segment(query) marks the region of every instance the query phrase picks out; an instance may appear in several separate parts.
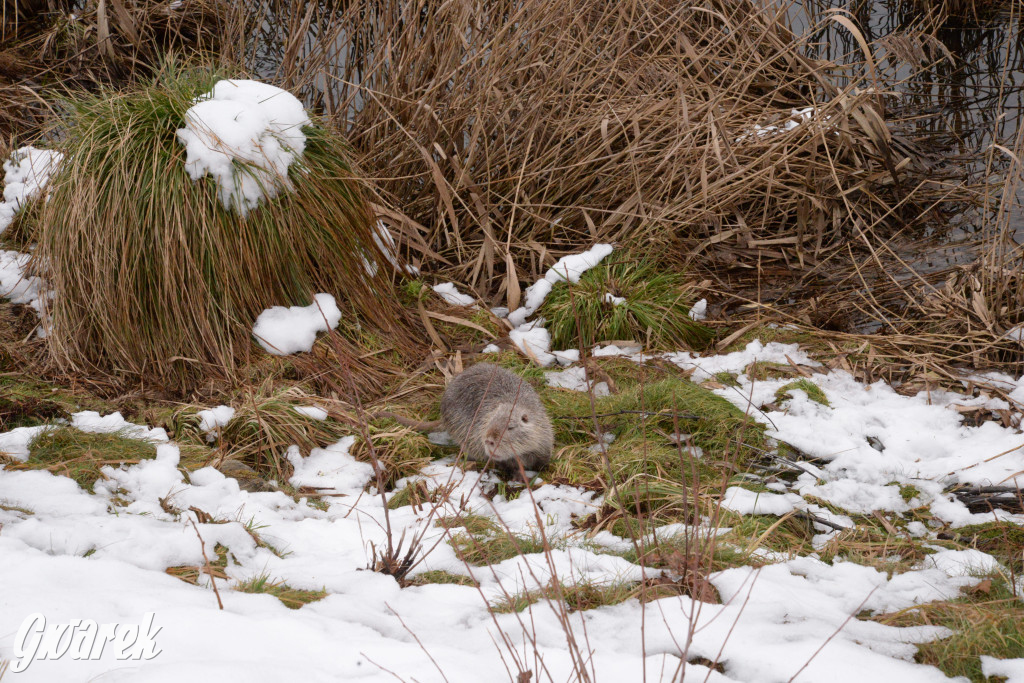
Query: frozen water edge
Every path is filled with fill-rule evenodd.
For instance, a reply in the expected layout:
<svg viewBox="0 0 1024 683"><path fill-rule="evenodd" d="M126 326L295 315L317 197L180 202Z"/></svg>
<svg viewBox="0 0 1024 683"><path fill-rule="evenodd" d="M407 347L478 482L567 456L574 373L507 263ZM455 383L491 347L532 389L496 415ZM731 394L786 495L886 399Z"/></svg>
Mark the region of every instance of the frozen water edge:
<svg viewBox="0 0 1024 683"><path fill-rule="evenodd" d="M516 533L543 532L557 543L550 560L536 553L471 571L482 586L430 585L400 589L391 577L367 571L371 544L384 544L382 498L364 491L373 469L350 455L353 437L306 455L292 449L293 483L335 493L323 511L279 493L249 493L211 467L182 476L176 445L161 442L156 459L114 470L89 495L68 479L40 471L0 471L0 598L0 656L11 657L14 636L26 615L42 611L53 624L88 618L101 622L139 623L143 612L155 611L162 654L151 662L77 661L36 662L18 681L123 680L205 679L230 672L229 679L395 680L374 662L407 679L442 680L432 658L450 681L480 681L480 670L502 670L499 628L528 663L535 660L524 643L534 639L553 680L569 679L573 663L556 613L541 601L529 615L489 615L484 602L550 581L612 583L655 574L597 548L571 526L603 503L591 491L548 484L512 500L482 495L493 476L435 461L418 475L430 488L453 485L452 501L465 500L469 510L500 520ZM671 680L692 623L695 627L688 656L722 661L726 674L711 672L711 681L786 681L853 614L863 609L889 611L954 595L994 561L987 554L944 551L914 570L890 577L872 568L841 561L829 565L813 557L799 557L756 570L742 566L713 576L725 605L699 604L687 598L667 598L643 605L635 600L570 616L578 634L584 625L599 679L639 681L646 651L648 680ZM786 500L810 494L850 507L899 510L890 476L913 482L937 514L961 515L939 494L948 467L961 479L996 476L994 467L1022 468L1018 453L984 463L1013 431L999 426L966 428L953 407L963 396L901 397L883 384L864 386L843 373L813 375L833 406L827 409L796 392L782 411L765 411L779 439L803 439L801 447L828 460L820 469L824 482L800 479ZM936 627L898 628L852 619L801 674L801 679L945 681L937 670L912 663L913 643L944 635ZM327 589L329 597L293 612L270 596L221 591L226 610L220 612L209 588L191 586L164 574L166 566L203 564L198 536L186 519L167 512L166 503L182 511L194 507L225 523L196 524L208 550L219 542L230 550L227 584L265 574L296 588ZM468 573L424 509L407 506L389 511L396 536L425 530L424 547L434 547L421 569ZM788 357L801 364L813 363L792 346L752 345L739 354L706 358L677 355L674 362L695 365L707 373L739 370L751 361ZM716 390L741 406L765 407L783 381L742 382L738 390ZM941 439L957 439L934 464L924 460L936 443L921 436L921 425ZM91 428L127 426L119 417L87 415L78 423ZM250 519L283 557L257 545L243 527ZM886 450L861 450L858 437L875 434ZM708 670L687 664L688 671L702 681Z"/></svg>

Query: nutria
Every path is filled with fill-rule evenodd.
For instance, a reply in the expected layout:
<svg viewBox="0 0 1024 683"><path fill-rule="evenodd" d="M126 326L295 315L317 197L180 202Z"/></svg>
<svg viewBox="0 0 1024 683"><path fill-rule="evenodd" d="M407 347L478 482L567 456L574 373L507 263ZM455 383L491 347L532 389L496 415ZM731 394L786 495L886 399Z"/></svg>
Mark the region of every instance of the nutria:
<svg viewBox="0 0 1024 683"><path fill-rule="evenodd" d="M434 422L415 422L391 413L376 413L377 417L388 417L419 430L444 428L469 459L489 463L511 474L519 473L519 463L524 470L539 470L549 462L553 449L553 432L547 413L536 392L528 382L504 368L488 363L479 363L462 372L448 384L441 401L441 420Z"/></svg>
<svg viewBox="0 0 1024 683"><path fill-rule="evenodd" d="M531 385L522 378L503 368L489 363L479 363L459 374L447 387L441 401L441 422L451 437L460 444L467 457L473 460L490 462L505 469L519 470L516 460L527 470L539 470L550 461L553 449L553 431L545 409Z"/></svg>

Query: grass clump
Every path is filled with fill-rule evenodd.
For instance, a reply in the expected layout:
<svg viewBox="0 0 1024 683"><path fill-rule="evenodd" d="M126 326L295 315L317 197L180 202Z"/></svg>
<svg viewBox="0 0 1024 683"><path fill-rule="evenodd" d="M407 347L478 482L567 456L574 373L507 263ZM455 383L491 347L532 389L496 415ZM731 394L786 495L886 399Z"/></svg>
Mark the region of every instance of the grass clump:
<svg viewBox="0 0 1024 683"><path fill-rule="evenodd" d="M900 496L906 503L910 503L914 499L920 496L920 491L912 485L900 484L899 487Z"/></svg>
<svg viewBox="0 0 1024 683"><path fill-rule="evenodd" d="M0 432L7 431L20 427L33 426L49 423L56 419L69 419L69 414L59 403L29 396L24 398L0 396Z"/></svg>
<svg viewBox="0 0 1024 683"><path fill-rule="evenodd" d="M584 581L573 585L562 584L558 586L548 586L541 590L525 591L507 596L491 605L491 610L496 613L509 613L520 612L541 599L563 600L569 612L593 609L598 607L617 604L634 597L639 593L638 584L631 582L615 583L604 585Z"/></svg>
<svg viewBox="0 0 1024 683"><path fill-rule="evenodd" d="M951 539L960 544L975 548L992 555L1018 575L1024 575L1024 527L1009 521L995 521L982 524L962 527L939 535L939 539Z"/></svg>
<svg viewBox="0 0 1024 683"><path fill-rule="evenodd" d="M945 626L954 632L950 637L918 645L917 662L934 666L951 678L961 676L980 683L990 680L983 676L980 655L986 655L1001 659L1012 659L1024 657L1024 605L1001 577L990 577L983 580L959 599L916 606L893 614L876 616L872 620L898 627L924 625Z"/></svg>
<svg viewBox="0 0 1024 683"><path fill-rule="evenodd" d="M383 471L383 485L385 490L391 490L399 480L414 475L431 462L434 451L426 435L406 427L387 427L382 429L371 426L368 430L370 440L372 444L372 456L369 447L361 438L353 447L352 455L358 459L368 462L374 457ZM417 499L416 487L411 485L402 490L411 498L405 503L395 502L395 505L407 504L426 501ZM373 486L377 486L378 482L375 477L371 482ZM422 493L429 497L424 487Z"/></svg>
<svg viewBox="0 0 1024 683"><path fill-rule="evenodd" d="M551 333L553 348L578 348L580 344L589 347L601 341L630 339L643 342L647 347L667 349L686 348L704 348L713 336L710 331L689 317L690 306L695 298L683 275L679 272L664 268L651 259L632 259L601 264L587 271L576 284L557 283L539 311L549 321L548 328Z"/></svg>
<svg viewBox="0 0 1024 683"><path fill-rule="evenodd" d="M386 258L374 241L374 221L347 161L346 143L319 125L303 128L307 138L304 155L288 169L295 188L242 214L222 207L215 182L208 177L193 183L185 169L185 149L176 136L194 99L210 90L216 78L207 72L179 70L169 65L154 81L122 91L74 95L67 104L70 114L63 136L65 160L50 186L50 200L38 206L28 237L38 242L32 267L46 278L56 296L48 305L51 329L46 341L51 358L63 369L109 377L134 386L144 381L172 391L186 391L208 378L230 377L252 348L251 329L257 316L272 305L308 305L314 292L344 293L338 305L398 339L408 338L397 323L402 316L382 267L371 277L358 255L386 264Z"/></svg>
<svg viewBox="0 0 1024 683"><path fill-rule="evenodd" d="M234 458L242 461L260 472L273 472L282 481L290 466L283 456L291 445L296 445L306 454L313 448L327 446L352 431L349 427L330 418L318 420L296 412L295 407L311 404L307 396L295 388L275 389L271 383L266 383L237 403L234 416L218 433L219 445L225 452L225 459ZM174 440L187 439L199 444L206 444L206 436L200 431L197 407L189 406L178 411L171 419Z"/></svg>
<svg viewBox="0 0 1024 683"><path fill-rule="evenodd" d="M198 585L200 576L205 573L212 578L228 580L226 571L229 561L234 559L229 549L221 543L216 544L208 565L197 566L185 565L172 566L165 569L165 573L192 585Z"/></svg>
<svg viewBox="0 0 1024 683"><path fill-rule="evenodd" d="M799 379L785 385L776 391L775 398L776 402L780 404L789 398L793 396L793 390L798 390L802 391L807 395L808 399L824 406L830 406L830 402L822 389L808 379Z"/></svg>
<svg viewBox="0 0 1024 683"><path fill-rule="evenodd" d="M11 463L8 469L35 469L48 471L56 475L69 477L90 493L96 481L103 477L101 469L109 465L131 464L156 457L156 447L153 443L140 439L129 438L121 433L89 433L70 426L60 426L44 431L31 442L29 458L23 463Z"/></svg>
<svg viewBox="0 0 1024 683"><path fill-rule="evenodd" d="M742 555L748 558L757 551L773 553L789 558L814 553L814 548L811 541L816 532L810 522L796 517L791 514L778 517L767 515L739 515L723 511L723 524L732 528L729 532L723 536L723 540L734 544Z"/></svg>
<svg viewBox="0 0 1024 683"><path fill-rule="evenodd" d="M714 380L722 385L732 387L739 387L740 385L735 374L728 372L719 372L714 375Z"/></svg>
<svg viewBox="0 0 1024 683"><path fill-rule="evenodd" d="M924 541L901 533L893 533L895 526L891 523L883 523L882 518L871 515L853 516L854 526L841 532L830 539L818 551L823 561L831 562L837 557L864 566L869 566L890 574L900 573L911 570L922 562L929 552Z"/></svg>
<svg viewBox="0 0 1024 683"><path fill-rule="evenodd" d="M792 367L786 364L777 363L765 361L756 361L747 366L746 371L747 377L752 381L763 381L791 376L794 374Z"/></svg>
<svg viewBox="0 0 1024 683"><path fill-rule="evenodd" d="M442 517L435 521L435 526L446 529L464 528L466 533L473 535L490 534L497 533L500 529L496 522L490 518L482 515L478 515L470 513L461 513L461 514Z"/></svg>
<svg viewBox="0 0 1024 683"><path fill-rule="evenodd" d="M327 591L323 589L317 591L297 589L291 587L280 581L271 581L269 574L263 574L239 583L234 587L236 591L247 593L263 593L271 595L277 598L287 607L291 609L298 609L305 605L322 599L327 596Z"/></svg>
<svg viewBox="0 0 1024 683"><path fill-rule="evenodd" d="M480 584L468 576L456 574L442 570L430 570L421 573L412 578L409 585L414 586L421 586L431 584L459 585L475 587Z"/></svg>
<svg viewBox="0 0 1024 683"><path fill-rule="evenodd" d="M458 558L468 564L478 566L492 565L517 556L544 552L546 543L539 537L513 534L495 527L495 530L485 535L462 533L452 536L448 541Z"/></svg>
<svg viewBox="0 0 1024 683"><path fill-rule="evenodd" d="M544 392L556 432L556 442L562 446L544 473L545 479L611 494L605 500L612 509L593 522L623 537L646 533L647 523L662 524L689 520L701 503L696 491L719 486L767 449L763 428L726 400L682 377L671 375L654 382L624 386L619 393L596 399L596 410L603 437L615 437L604 445L608 463L595 442L589 397L583 392L553 391Z"/></svg>

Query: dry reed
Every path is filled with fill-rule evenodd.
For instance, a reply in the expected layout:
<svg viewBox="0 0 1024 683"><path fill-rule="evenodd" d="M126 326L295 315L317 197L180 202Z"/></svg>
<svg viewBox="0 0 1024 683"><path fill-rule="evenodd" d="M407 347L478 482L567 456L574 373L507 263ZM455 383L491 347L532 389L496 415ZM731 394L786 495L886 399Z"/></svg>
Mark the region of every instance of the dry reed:
<svg viewBox="0 0 1024 683"><path fill-rule="evenodd" d="M693 255L715 247L746 263L779 258L794 266L813 265L830 249L859 234L888 233L916 223L946 203L971 194L943 178L939 167L918 148L908 114L894 120L880 73L870 61L858 79L834 64L804 57L779 5L755 0L672 1L464 0L423 6L390 0L360 0L335 11L280 2L262 3L274 18L252 63L297 86L348 129L362 169L376 178L386 196L421 228L427 245L456 262L464 280L491 295L517 291L508 281L537 274L551 255L597 241L681 239ZM297 46L298 29L316 38ZM860 40L856 26L843 15L837 15ZM807 108L809 116L792 118L792 110Z"/></svg>

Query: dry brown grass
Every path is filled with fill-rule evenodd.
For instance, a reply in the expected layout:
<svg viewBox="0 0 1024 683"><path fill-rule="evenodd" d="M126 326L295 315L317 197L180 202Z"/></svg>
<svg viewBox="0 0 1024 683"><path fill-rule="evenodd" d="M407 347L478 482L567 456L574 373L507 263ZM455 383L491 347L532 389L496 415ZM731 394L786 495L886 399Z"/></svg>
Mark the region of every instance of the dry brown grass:
<svg viewBox="0 0 1024 683"><path fill-rule="evenodd" d="M23 141L39 137L53 111L51 89L93 89L101 85L123 86L152 76L169 54L187 61L198 59L223 65L235 62L240 39L247 29L244 4L219 0L185 0L174 10L170 3L127 0L72 2L65 0L4 0L0 20L0 98L6 105L0 109L0 142L13 136Z"/></svg>
<svg viewBox="0 0 1024 683"><path fill-rule="evenodd" d="M833 65L803 58L779 6L754 0L582 2L464 0L423 6L393 1L361 0L334 15L276 4L276 32L261 39L264 49L277 55L278 78L297 85L348 128L363 170L376 177L383 192L418 226L428 245L457 263L465 280L494 296L509 290L507 275L528 279L556 252L599 240L682 240L698 254L714 245L743 260L782 259L797 265L814 264L831 248L852 237L891 232L919 220L933 206L965 195L932 167L902 120L887 110L886 86L872 66L847 86L834 86ZM749 135L754 125L784 124L793 108L814 107L812 120L777 135ZM299 59L286 49L301 18L318 27L318 41ZM343 35L352 40L345 50L330 47Z"/></svg>

